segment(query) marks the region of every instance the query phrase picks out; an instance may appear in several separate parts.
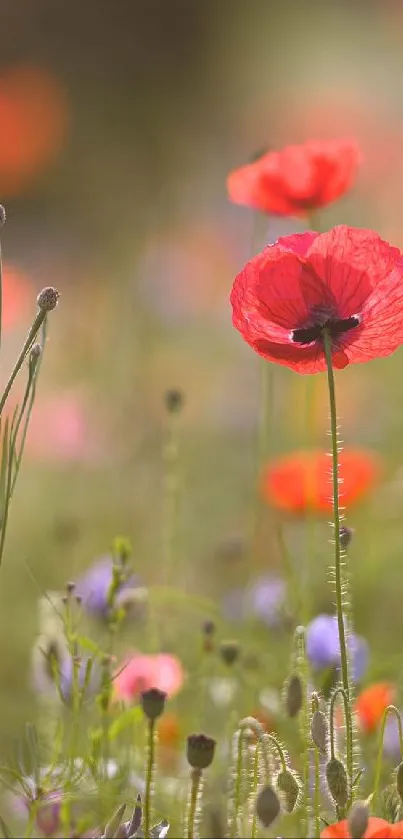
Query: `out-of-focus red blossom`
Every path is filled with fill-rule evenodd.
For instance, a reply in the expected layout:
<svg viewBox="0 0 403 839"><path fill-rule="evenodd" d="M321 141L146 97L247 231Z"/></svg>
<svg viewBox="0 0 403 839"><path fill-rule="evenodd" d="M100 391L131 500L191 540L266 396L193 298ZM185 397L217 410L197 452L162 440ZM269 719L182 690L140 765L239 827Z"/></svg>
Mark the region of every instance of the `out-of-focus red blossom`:
<svg viewBox="0 0 403 839"><path fill-rule="evenodd" d="M326 514L332 511L332 493L331 460L327 452L301 450L278 458L267 466L263 471L261 485L263 496L268 503L281 510L296 515L311 512ZM376 484L381 474L380 459L372 452L361 449L345 448L339 453L339 497L342 507L350 507L368 494Z"/></svg>
<svg viewBox="0 0 403 839"><path fill-rule="evenodd" d="M3 295L2 304L2 328L6 330L12 329L25 319L31 309L33 315L35 311L35 296L32 284L28 276L11 264L7 263L3 265L2 288Z"/></svg>
<svg viewBox="0 0 403 839"><path fill-rule="evenodd" d="M0 138L0 192L3 197L18 194L34 176L41 172L61 149L65 139L69 120L66 94L58 81L48 70L33 66L22 66L18 65L5 70L0 77L0 116L2 127Z"/></svg>
<svg viewBox="0 0 403 839"><path fill-rule="evenodd" d="M363 839L403 839L403 820L392 824L381 818L370 816L368 822L368 826L363 836ZM350 839L350 833L347 819L337 823L329 825L322 831L320 835L321 839Z"/></svg>
<svg viewBox="0 0 403 839"><path fill-rule="evenodd" d="M322 331L327 330L332 342L332 361L335 368L341 369L350 364L390 355L403 343L403 254L383 240L374 231L340 225L323 234L309 232L282 237L250 260L235 279L230 298L233 310L233 323L247 343L265 359L285 365L300 373L310 374L327 370Z"/></svg>
<svg viewBox="0 0 403 839"><path fill-rule="evenodd" d="M278 151L270 151L255 161L231 172L227 179L227 188L230 199L235 203L245 205L262 212L293 216L305 216L316 209L326 206L344 194L352 185L360 160L360 154L357 143L349 138L335 140L312 140L300 145L289 145Z"/></svg>
<svg viewBox="0 0 403 839"><path fill-rule="evenodd" d="M98 457L96 435L90 424L86 408L82 399L78 393L67 391L58 394L38 397L32 412L26 442L26 452L28 456L44 460L75 461L92 461Z"/></svg>
<svg viewBox="0 0 403 839"><path fill-rule="evenodd" d="M135 653L127 658L118 671L114 679L114 692L115 698L129 703L135 700L141 692L155 687L165 692L168 696L172 696L179 692L183 684L184 674L180 660L174 655L165 653L150 655Z"/></svg>
<svg viewBox="0 0 403 839"><path fill-rule="evenodd" d="M395 688L392 684L385 682L380 682L373 684L361 691L356 700L355 709L360 728L367 733L373 732L379 725L383 717L386 708L395 701L396 692Z"/></svg>

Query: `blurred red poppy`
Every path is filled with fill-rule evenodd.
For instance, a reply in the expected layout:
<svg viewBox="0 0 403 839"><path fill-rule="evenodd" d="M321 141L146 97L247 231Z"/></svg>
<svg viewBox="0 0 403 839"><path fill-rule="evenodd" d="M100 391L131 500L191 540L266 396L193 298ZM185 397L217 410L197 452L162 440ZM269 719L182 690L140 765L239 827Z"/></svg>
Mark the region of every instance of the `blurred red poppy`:
<svg viewBox="0 0 403 839"><path fill-rule="evenodd" d="M261 486L263 495L266 501L278 509L294 514L303 514L309 512L328 514L332 509L331 457L324 451L311 451L301 450L281 457L269 464L263 471ZM339 454L339 494L340 502L343 507L349 507L363 498L373 488L380 476L380 463L377 456L369 451L345 448Z"/></svg>
<svg viewBox="0 0 403 839"><path fill-rule="evenodd" d="M360 160L360 156L357 143L349 138L335 140L312 140L300 145L289 145L278 151L268 152L255 161L231 172L227 180L227 188L230 199L235 203L249 206L262 212L293 216L304 216L317 209L327 205L344 194L352 185Z"/></svg>
<svg viewBox="0 0 403 839"><path fill-rule="evenodd" d="M370 816L368 820L368 825L362 839L402 839L403 835L403 821L398 822L391 824L383 819L376 817ZM329 825L322 831L320 835L321 839L349 839L351 835L347 819L337 823Z"/></svg>
<svg viewBox="0 0 403 839"><path fill-rule="evenodd" d="M403 254L396 248L391 246L372 231L340 225L323 234L309 232L282 237L250 260L235 279L230 298L233 310L233 324L257 353L268 360L285 365L301 373L310 374L326 370L323 336L325 328L331 339L333 365L337 368L391 354L403 343Z"/></svg>
<svg viewBox="0 0 403 839"><path fill-rule="evenodd" d="M68 109L66 95L57 80L47 70L28 66L15 66L3 72L0 78L0 116L2 128L0 135L0 192L3 197L18 194L35 175L42 171L60 150L65 139L68 123Z"/></svg>
<svg viewBox="0 0 403 839"><path fill-rule="evenodd" d="M35 301L36 297L33 286L28 276L11 264L3 264L3 271L2 328L5 330L11 330L26 318L30 310L33 316L35 313Z"/></svg>
<svg viewBox="0 0 403 839"><path fill-rule="evenodd" d="M395 701L396 690L392 684L385 682L379 682L371 685L361 691L356 700L355 708L360 728L367 733L374 731L378 726L382 720L385 709Z"/></svg>

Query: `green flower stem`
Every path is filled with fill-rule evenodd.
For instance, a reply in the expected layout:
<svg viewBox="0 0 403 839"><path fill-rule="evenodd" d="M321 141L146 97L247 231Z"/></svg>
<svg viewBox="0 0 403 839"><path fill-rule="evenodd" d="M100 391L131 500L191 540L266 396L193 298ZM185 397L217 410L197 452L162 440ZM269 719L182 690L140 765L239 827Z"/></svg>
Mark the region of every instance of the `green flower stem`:
<svg viewBox="0 0 403 839"><path fill-rule="evenodd" d="M401 716L395 705L389 705L385 710L383 716L380 730L378 754L377 758L374 783L374 789L371 802L371 807L374 813L374 809L377 797L379 793L379 787L382 768L383 754L383 745L386 723L389 715L394 714L397 720L399 737L400 751L400 759L403 760L403 733Z"/></svg>
<svg viewBox="0 0 403 839"><path fill-rule="evenodd" d="M187 839L195 839L196 833L196 820L198 799L201 791L202 777L202 770L195 768L191 772L191 781L189 805L187 822L186 833Z"/></svg>
<svg viewBox="0 0 403 839"><path fill-rule="evenodd" d="M167 419L167 434L163 449L164 477L164 507L163 540L164 578L167 585L172 585L178 570L177 566L178 556L178 545L180 486L178 469L179 463L179 454L178 425L180 414L174 413L169 413Z"/></svg>
<svg viewBox="0 0 403 839"><path fill-rule="evenodd" d="M314 780L313 803L314 833L314 839L320 839L321 827L320 809L321 801L320 778L320 765L319 750L314 742L312 742L314 757ZM313 694L311 701L311 711L312 715L319 710L319 703L317 695Z"/></svg>
<svg viewBox="0 0 403 839"><path fill-rule="evenodd" d="M148 733L146 779L144 806L144 831L145 839L150 839L151 823L151 802L153 781L155 757L155 720L149 719L148 722Z"/></svg>
<svg viewBox="0 0 403 839"><path fill-rule="evenodd" d="M345 706L346 714L345 724L346 728L346 750L347 772L350 785L350 796L353 792L354 757L353 752L353 733L351 707L351 690L350 685L347 648L343 606L342 583L342 568L340 534L340 523L338 467L338 442L335 385L332 361L332 339L326 327L323 331L323 342L327 368L330 414L332 453L333 510L334 530L335 558L335 579L336 611L340 646L342 683L346 698Z"/></svg>
<svg viewBox="0 0 403 839"><path fill-rule="evenodd" d="M2 396L0 400L0 417L10 392L16 378L22 366L27 354L39 331L46 317L47 312L41 309L38 312L32 324L22 349L13 369Z"/></svg>

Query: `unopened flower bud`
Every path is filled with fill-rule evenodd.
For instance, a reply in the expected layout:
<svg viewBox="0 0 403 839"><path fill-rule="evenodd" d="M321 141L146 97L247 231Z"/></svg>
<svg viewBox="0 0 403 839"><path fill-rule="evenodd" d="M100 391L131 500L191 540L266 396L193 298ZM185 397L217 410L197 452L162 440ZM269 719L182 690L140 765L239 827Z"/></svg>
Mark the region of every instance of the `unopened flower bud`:
<svg viewBox="0 0 403 839"><path fill-rule="evenodd" d="M301 710L303 701L303 692L301 679L298 674L293 674L286 683L285 688L285 705L288 716L291 718L295 717Z"/></svg>
<svg viewBox="0 0 403 839"><path fill-rule="evenodd" d="M192 734L187 739L187 758L188 762L192 768L204 770L210 766L213 760L215 751L216 741L212 738L203 734Z"/></svg>
<svg viewBox="0 0 403 839"><path fill-rule="evenodd" d="M5 224L6 220L6 213L5 209L3 205L0 205L0 227L1 227Z"/></svg>
<svg viewBox="0 0 403 839"><path fill-rule="evenodd" d="M40 310L47 312L53 310L57 306L59 298L59 292L53 287L45 287L39 294L37 298L37 304Z"/></svg>
<svg viewBox="0 0 403 839"><path fill-rule="evenodd" d="M210 636L214 635L216 631L216 625L214 621L212 620L206 619L202 624L202 631L203 635Z"/></svg>
<svg viewBox="0 0 403 839"><path fill-rule="evenodd" d="M315 745L321 753L325 755L327 754L328 740L328 723L325 715L321 710L316 710L312 716L311 727L311 736Z"/></svg>
<svg viewBox="0 0 403 839"><path fill-rule="evenodd" d="M223 641L220 646L220 653L223 660L227 665L232 665L238 660L240 652L240 644L236 641Z"/></svg>
<svg viewBox="0 0 403 839"><path fill-rule="evenodd" d="M283 795L284 806L287 812L291 813L295 809L300 791L300 785L294 773L289 769L281 770L277 777L277 787Z"/></svg>
<svg viewBox="0 0 403 839"><path fill-rule="evenodd" d="M157 688L152 688L141 693L140 694L140 700L143 711L149 720L153 721L161 716L164 711L167 694Z"/></svg>
<svg viewBox="0 0 403 839"><path fill-rule="evenodd" d="M263 787L259 793L256 802L256 811L259 819L264 827L267 828L271 826L280 813L280 802L275 790L270 786L268 785Z"/></svg>
<svg viewBox="0 0 403 839"><path fill-rule="evenodd" d="M332 758L326 765L326 778L329 791L336 804L342 808L346 806L348 799L348 781L346 771L341 761L336 758Z"/></svg>
<svg viewBox="0 0 403 839"><path fill-rule="evenodd" d="M74 591L76 587L76 583L74 581L70 581L66 583L66 590L67 594L72 594Z"/></svg>
<svg viewBox="0 0 403 839"><path fill-rule="evenodd" d="M340 528L339 532L340 544L342 549L346 549L350 544L354 535L354 529L344 526Z"/></svg>
<svg viewBox="0 0 403 839"><path fill-rule="evenodd" d="M42 348L40 344L38 343L34 343L31 349L29 357L29 364L31 369L35 368L36 365L40 357L42 352Z"/></svg>
<svg viewBox="0 0 403 839"><path fill-rule="evenodd" d="M183 406L184 398L182 391L178 389L169 389L165 394L165 404L166 408L169 413L178 413Z"/></svg>
<svg viewBox="0 0 403 839"><path fill-rule="evenodd" d="M356 801L353 805L348 816L348 828L351 839L362 839L366 832L368 826L369 816L369 807L365 801Z"/></svg>
<svg viewBox="0 0 403 839"><path fill-rule="evenodd" d="M396 788L402 802L403 802L403 762L401 762L397 768L396 777Z"/></svg>

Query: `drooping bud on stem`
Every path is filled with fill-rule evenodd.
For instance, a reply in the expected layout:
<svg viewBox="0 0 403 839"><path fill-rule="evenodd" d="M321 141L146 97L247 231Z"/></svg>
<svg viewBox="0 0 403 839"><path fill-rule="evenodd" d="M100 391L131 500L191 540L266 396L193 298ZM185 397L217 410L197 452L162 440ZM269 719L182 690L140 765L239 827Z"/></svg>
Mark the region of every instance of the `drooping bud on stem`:
<svg viewBox="0 0 403 839"><path fill-rule="evenodd" d="M344 808L346 807L349 797L348 782L347 774L344 766L339 759L332 757L326 766L326 779L329 791L337 806Z"/></svg>
<svg viewBox="0 0 403 839"><path fill-rule="evenodd" d="M262 788L257 797L256 804L256 809L258 817L264 827L269 828L280 814L280 802L275 790L269 785Z"/></svg>

